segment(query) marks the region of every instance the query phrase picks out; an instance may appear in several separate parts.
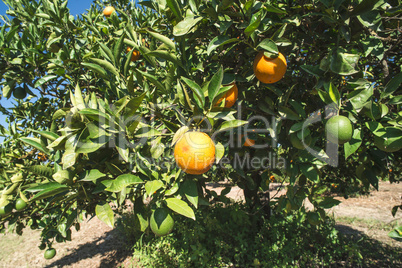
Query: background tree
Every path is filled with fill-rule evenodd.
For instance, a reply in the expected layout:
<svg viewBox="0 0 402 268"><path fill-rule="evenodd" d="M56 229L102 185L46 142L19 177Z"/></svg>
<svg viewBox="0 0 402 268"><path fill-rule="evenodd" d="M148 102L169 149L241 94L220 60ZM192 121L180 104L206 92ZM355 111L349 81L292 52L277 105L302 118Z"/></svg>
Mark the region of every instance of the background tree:
<svg viewBox="0 0 402 268"><path fill-rule="evenodd" d="M104 5L95 0L88 12L76 18L70 15L66 0L21 1L4 1L10 7L0 31L0 65L2 98L15 98L15 108L2 110L8 117L9 129L1 128L6 141L1 145L1 230L21 232L25 226L42 229L42 248L71 238L71 227L78 229L84 217L95 215L110 226L114 226L114 214L125 208L127 198L133 202L138 229L146 231L151 217L151 227L161 221L169 232L169 223L188 217L196 220L194 210L209 209L208 204L231 202L224 196L229 187L220 196L206 188L206 183L225 179L244 189L248 211L255 211L266 217L298 210L306 214L310 224L317 224L325 219L325 209L337 205L338 201L325 195L336 184L338 193L348 195L353 187L368 190L371 185L378 189L378 179L387 177L392 183L400 180L402 138L401 111L401 67L400 2L379 0L309 1L189 1L171 0L145 1L135 4L127 0L109 1L116 11L106 18L103 14ZM189 175L174 164L173 145L190 129L201 130L214 139L216 163L205 174ZM278 59L279 51L286 59L287 67L284 78L275 83L264 84L254 76L253 61L261 50L267 60ZM327 142L326 121L336 115L345 116L353 125L352 139L339 146ZM271 180L289 182L286 195L271 201L267 191ZM238 88L237 104L228 109L222 98L234 86ZM306 213L302 202L307 198L314 206L314 210ZM254 165L239 165L238 160L253 160ZM14 201L28 204L14 210ZM255 146L242 146L247 139L253 140ZM330 151L340 154L338 158L331 158ZM269 155L270 167L263 164ZM55 256L51 248L46 257Z"/></svg>

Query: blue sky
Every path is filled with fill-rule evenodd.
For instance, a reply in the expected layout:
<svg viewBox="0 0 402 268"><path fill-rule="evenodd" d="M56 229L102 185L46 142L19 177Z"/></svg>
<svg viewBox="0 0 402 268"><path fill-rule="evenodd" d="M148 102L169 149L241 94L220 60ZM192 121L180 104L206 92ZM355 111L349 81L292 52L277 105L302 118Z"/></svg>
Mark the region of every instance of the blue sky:
<svg viewBox="0 0 402 268"><path fill-rule="evenodd" d="M69 0L67 5L70 10L70 14L74 15L75 16L79 14L85 13L87 9L89 9L93 1L94 0ZM2 106L8 108L13 107L12 100L13 102L12 97L8 100L2 97L0 101ZM6 12L8 8L4 3L2 0L0 0L0 14L2 15L6 15ZM0 124L7 128L8 128L8 126L5 121L5 119L6 119L4 115L0 113ZM4 138L0 137L0 142L3 142Z"/></svg>

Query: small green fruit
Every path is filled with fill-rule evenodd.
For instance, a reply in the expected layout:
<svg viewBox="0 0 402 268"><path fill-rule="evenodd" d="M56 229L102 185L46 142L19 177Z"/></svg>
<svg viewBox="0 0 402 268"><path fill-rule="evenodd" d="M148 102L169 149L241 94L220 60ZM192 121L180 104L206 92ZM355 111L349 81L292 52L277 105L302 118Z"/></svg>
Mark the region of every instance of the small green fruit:
<svg viewBox="0 0 402 268"><path fill-rule="evenodd" d="M39 246L39 249L42 250L46 249L46 244L45 243L41 243Z"/></svg>
<svg viewBox="0 0 402 268"><path fill-rule="evenodd" d="M351 140L351 139L353 135L353 127L350 120L347 117L338 115L330 118L327 122L325 128L327 137L330 142L334 143L343 144Z"/></svg>
<svg viewBox="0 0 402 268"><path fill-rule="evenodd" d="M293 146L294 147L298 149L303 150L308 146L310 145L312 140L311 136L306 136L304 140L305 146L302 141L298 138L296 133L292 133L291 135L290 133L290 140Z"/></svg>
<svg viewBox="0 0 402 268"><path fill-rule="evenodd" d="M46 250L44 254L44 258L47 259L52 259L56 254L56 250L54 248L50 248Z"/></svg>
<svg viewBox="0 0 402 268"><path fill-rule="evenodd" d="M19 87L15 88L13 92L13 96L17 99L21 99L21 100L25 98L27 94L26 93L25 89L22 87Z"/></svg>
<svg viewBox="0 0 402 268"><path fill-rule="evenodd" d="M157 208L152 214L150 220L150 226L153 233L158 236L164 236L169 234L172 230L174 226L174 221L170 213L169 209L165 208Z"/></svg>
<svg viewBox="0 0 402 268"><path fill-rule="evenodd" d="M15 204L15 209L18 211L24 210L27 206L27 203L23 200L20 198L18 199L17 200Z"/></svg>
<svg viewBox="0 0 402 268"><path fill-rule="evenodd" d="M0 207L0 217L2 216L6 216L11 213L13 209L13 205L10 203L8 204Z"/></svg>

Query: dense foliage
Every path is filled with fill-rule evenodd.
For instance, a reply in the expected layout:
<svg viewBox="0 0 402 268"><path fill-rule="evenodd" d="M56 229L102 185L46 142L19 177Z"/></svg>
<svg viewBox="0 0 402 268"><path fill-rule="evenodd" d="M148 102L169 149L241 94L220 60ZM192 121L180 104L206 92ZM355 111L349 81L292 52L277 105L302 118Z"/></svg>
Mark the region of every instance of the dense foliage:
<svg viewBox="0 0 402 268"><path fill-rule="evenodd" d="M197 221L195 210L202 206L229 203L229 199L206 188L206 182L227 180L243 189L246 200L245 210L256 210L265 218L302 210L306 198L314 205L314 210L304 213L309 223L315 225L326 220L324 209L337 205L338 201L326 194L334 184L341 195L351 186L369 189L370 185L377 188L379 179L386 178L393 182L401 180L402 119L401 68L400 0L368 0L244 1L159 0L134 3L127 0L108 1L117 10L108 17L103 16L104 4L97 0L86 13L76 17L70 15L66 1L60 0L3 0L10 6L0 30L0 68L2 97L12 100L14 108L1 107L1 112L7 116L9 126L0 128L5 140L1 146L0 173L0 208L4 208L0 228L21 233L25 226L42 229L43 247L71 239L71 227L78 229L84 217L95 215L111 227L115 224L114 214L125 208L127 199L133 202L139 231L148 231L148 219L156 207L169 208L179 229L184 216ZM188 175L176 166L173 156L173 146L188 129L198 129L208 134L215 142L216 162L209 171L201 175ZM273 84L264 84L255 79L252 62L260 50L273 59L281 52L287 59L287 70L284 78ZM353 124L353 138L342 145L327 142L325 123L331 117L339 114L347 117ZM289 182L286 195L272 200L267 191L272 180ZM236 83L239 92L236 105L227 109L219 100L231 87L232 82ZM291 134L301 141L305 138L311 139L306 149L295 148L290 138ZM20 197L28 206L18 211L12 208ZM241 146L247 137L255 141L255 146ZM132 49L140 52L140 59L132 61Z"/></svg>

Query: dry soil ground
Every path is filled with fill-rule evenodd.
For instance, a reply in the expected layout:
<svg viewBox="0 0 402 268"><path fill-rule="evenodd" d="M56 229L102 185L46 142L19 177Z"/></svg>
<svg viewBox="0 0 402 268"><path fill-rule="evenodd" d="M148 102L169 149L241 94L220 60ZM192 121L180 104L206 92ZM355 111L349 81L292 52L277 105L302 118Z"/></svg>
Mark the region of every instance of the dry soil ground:
<svg viewBox="0 0 402 268"><path fill-rule="evenodd" d="M27 229L21 237L15 234L0 235L0 267L81 267L115 267L123 264L125 266L131 262L131 251L127 249L119 232L110 228L101 222L96 217L82 224L79 232L73 231L72 241L62 244L56 244L57 254L53 260L44 260L43 252L38 249L39 241L39 232ZM387 236L390 226L398 222L402 225L402 211L397 212L395 219L391 214L391 208L402 203L402 184L390 184L386 182L380 182L379 191L373 191L370 195L347 199L338 198L343 202L331 211L337 220L339 230L343 232L364 234L386 244L402 248L402 243L394 241ZM234 187L228 196L235 199L243 199L240 189ZM219 192L224 189L223 185L214 185L213 190ZM272 195L277 192L279 186L273 184ZM278 195L285 193L280 188Z"/></svg>

